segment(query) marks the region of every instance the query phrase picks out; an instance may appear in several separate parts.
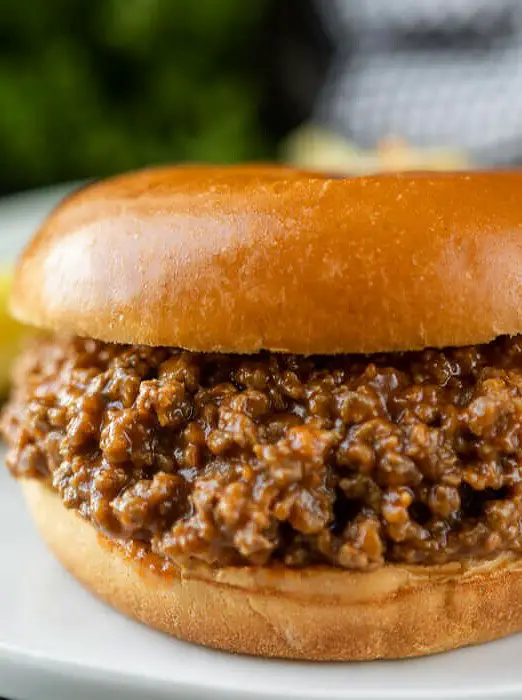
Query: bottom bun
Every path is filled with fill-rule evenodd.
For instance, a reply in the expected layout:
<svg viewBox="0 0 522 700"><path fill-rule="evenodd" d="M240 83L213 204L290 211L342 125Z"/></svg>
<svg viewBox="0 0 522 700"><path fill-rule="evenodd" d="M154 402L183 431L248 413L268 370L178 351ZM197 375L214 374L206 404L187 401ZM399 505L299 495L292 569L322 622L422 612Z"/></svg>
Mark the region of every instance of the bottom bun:
<svg viewBox="0 0 522 700"><path fill-rule="evenodd" d="M430 567L389 565L370 573L350 572L323 566L301 570L283 568L246 567L215 569L201 565L164 574L149 562L129 557L122 547L99 534L91 525L63 506L57 495L37 481L24 481L24 494L37 526L51 550L73 575L100 598L126 614L178 638L225 650L267 657L318 660L363 660L424 655L499 638L522 629L522 564L520 559L505 555L494 560Z"/></svg>

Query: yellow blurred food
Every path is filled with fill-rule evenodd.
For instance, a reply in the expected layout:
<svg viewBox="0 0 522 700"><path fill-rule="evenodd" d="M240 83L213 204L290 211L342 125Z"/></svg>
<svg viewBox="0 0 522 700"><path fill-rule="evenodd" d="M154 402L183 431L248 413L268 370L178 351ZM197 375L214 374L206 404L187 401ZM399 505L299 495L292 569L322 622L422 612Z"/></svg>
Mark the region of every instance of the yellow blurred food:
<svg viewBox="0 0 522 700"><path fill-rule="evenodd" d="M24 331L23 327L9 316L7 308L12 279L12 271L10 267L5 266L0 268L0 398L4 397L8 390L10 374L13 360L18 350Z"/></svg>
<svg viewBox="0 0 522 700"><path fill-rule="evenodd" d="M360 175L381 172L423 170L461 170L470 168L470 163L465 153L448 148L418 149L397 138L391 137L382 143L374 150L365 150L357 148L354 144L340 135L313 125L304 125L292 133L283 146L283 160L298 167L329 172L333 174Z"/></svg>

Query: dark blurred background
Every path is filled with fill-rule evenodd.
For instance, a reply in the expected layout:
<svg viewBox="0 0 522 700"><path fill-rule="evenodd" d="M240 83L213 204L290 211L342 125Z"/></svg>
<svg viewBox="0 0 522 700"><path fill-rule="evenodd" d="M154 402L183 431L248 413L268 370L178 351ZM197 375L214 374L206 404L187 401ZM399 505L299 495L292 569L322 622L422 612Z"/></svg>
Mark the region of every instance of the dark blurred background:
<svg viewBox="0 0 522 700"><path fill-rule="evenodd" d="M325 37L307 0L114 0L0 0L0 163L0 193L69 180L104 175L149 164L180 160L228 162L275 158L278 142L290 128L306 117L325 62Z"/></svg>
<svg viewBox="0 0 522 700"><path fill-rule="evenodd" d="M150 164L178 161L231 162L282 157L303 165L353 172L399 167L519 163L522 155L522 1L513 0L0 0L0 194L55 183L101 176Z"/></svg>
<svg viewBox="0 0 522 700"><path fill-rule="evenodd" d="M273 157L282 126L277 122L269 84L270 26L277 22L277 3L264 0L43 0L1 0L0 5L0 163L0 192L107 174L152 163L181 160L235 161Z"/></svg>

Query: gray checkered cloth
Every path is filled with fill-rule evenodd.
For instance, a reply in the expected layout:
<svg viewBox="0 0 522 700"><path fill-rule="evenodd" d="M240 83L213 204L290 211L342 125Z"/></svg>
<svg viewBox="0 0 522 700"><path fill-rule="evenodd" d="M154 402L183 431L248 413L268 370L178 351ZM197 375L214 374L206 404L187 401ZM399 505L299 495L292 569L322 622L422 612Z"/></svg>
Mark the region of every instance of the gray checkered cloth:
<svg viewBox="0 0 522 700"><path fill-rule="evenodd" d="M399 136L419 147L444 146L467 150L478 164L522 162L522 0L316 0L317 9L329 34L337 48L328 79L319 97L314 116L315 120L347 135L362 147L371 148L388 136Z"/></svg>

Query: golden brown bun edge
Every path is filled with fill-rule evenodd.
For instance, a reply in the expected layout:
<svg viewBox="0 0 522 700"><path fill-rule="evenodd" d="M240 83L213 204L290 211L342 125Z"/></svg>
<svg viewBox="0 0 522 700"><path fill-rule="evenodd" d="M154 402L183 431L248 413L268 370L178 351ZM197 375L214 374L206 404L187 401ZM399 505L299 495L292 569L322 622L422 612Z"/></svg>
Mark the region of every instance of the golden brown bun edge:
<svg viewBox="0 0 522 700"><path fill-rule="evenodd" d="M179 346L198 351L254 352L262 348L302 353L376 352L484 343L499 335L522 333L522 172L409 174L337 179L282 167L192 167L159 168L125 175L88 186L65 200L48 219L19 260L11 306L16 318L35 326L122 343Z"/></svg>
<svg viewBox="0 0 522 700"><path fill-rule="evenodd" d="M24 494L37 526L51 550L68 570L98 597L130 616L150 626L182 639L229 651L269 657L318 660L358 660L415 656L438 652L495 639L522 630L522 564L519 559L506 556L492 561L431 567L406 567L390 565L371 573L355 573L324 567L299 571L287 569L248 568L213 570L201 567L169 575L158 573L124 554L123 549L107 540L74 512L67 511L54 493L37 481L23 481Z"/></svg>

